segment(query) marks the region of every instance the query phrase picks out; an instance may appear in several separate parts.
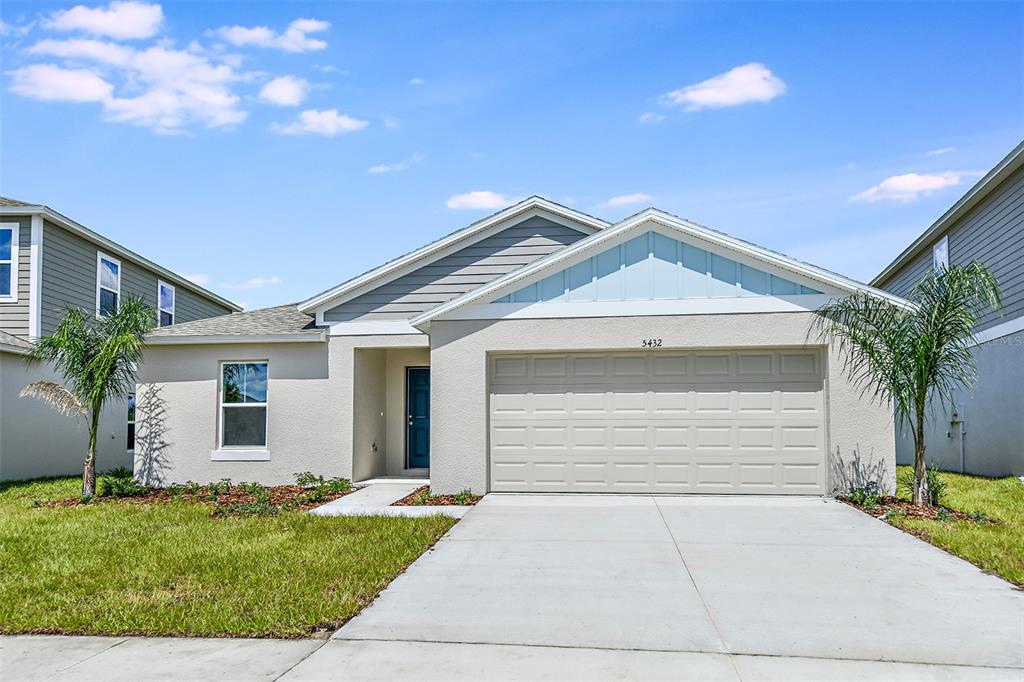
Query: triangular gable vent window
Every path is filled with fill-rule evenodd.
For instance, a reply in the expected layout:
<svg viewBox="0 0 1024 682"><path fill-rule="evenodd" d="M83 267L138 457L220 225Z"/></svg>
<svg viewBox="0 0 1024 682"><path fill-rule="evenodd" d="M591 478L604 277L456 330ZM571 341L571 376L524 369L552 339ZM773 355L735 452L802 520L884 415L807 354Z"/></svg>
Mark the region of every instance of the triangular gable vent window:
<svg viewBox="0 0 1024 682"><path fill-rule="evenodd" d="M821 292L649 230L644 234L494 301L498 303L652 300L691 298L817 294Z"/></svg>

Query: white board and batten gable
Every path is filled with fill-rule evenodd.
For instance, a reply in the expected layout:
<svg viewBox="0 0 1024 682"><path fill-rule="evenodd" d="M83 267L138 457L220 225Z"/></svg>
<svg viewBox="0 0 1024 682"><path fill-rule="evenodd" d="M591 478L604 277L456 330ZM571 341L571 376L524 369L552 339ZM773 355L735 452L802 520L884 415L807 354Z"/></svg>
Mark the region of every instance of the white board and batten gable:
<svg viewBox="0 0 1024 682"><path fill-rule="evenodd" d="M411 325L425 331L433 319L513 319L813 311L830 300L857 292L866 292L905 306L902 299L820 268L787 257L652 208L466 294L412 318Z"/></svg>
<svg viewBox="0 0 1024 682"><path fill-rule="evenodd" d="M369 271L308 299L297 306L300 312L315 315L317 325L329 327L331 335L364 335L423 334L411 325L408 320L422 310L406 314L401 311L385 315L368 315L364 318L337 320L332 318L332 312L350 302L358 303L377 292L388 291L388 287L395 288L397 281L406 276L418 277L420 273L452 256L457 260L473 246L489 238L521 225L529 225L531 220L557 224L573 231L573 240L583 238L608 227L609 223L536 196L529 198ZM467 292L458 291L458 284L441 293L452 299ZM418 292L406 299L424 296Z"/></svg>

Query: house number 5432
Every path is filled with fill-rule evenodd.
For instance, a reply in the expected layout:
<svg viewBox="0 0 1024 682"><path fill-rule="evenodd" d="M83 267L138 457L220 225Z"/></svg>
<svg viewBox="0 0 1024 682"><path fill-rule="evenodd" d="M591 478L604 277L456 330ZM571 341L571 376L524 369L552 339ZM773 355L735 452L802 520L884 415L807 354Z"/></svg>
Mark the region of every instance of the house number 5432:
<svg viewBox="0 0 1024 682"><path fill-rule="evenodd" d="M642 339L642 347L647 348L662 347L662 339L658 338L650 338L648 339Z"/></svg>

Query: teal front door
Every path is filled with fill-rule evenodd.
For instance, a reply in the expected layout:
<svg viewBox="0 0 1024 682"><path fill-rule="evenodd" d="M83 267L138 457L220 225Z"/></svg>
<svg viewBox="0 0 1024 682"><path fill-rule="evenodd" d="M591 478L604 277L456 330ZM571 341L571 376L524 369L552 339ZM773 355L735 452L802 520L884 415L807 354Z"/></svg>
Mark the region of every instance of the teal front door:
<svg viewBox="0 0 1024 682"><path fill-rule="evenodd" d="M426 367L409 367L407 371L407 430L406 443L408 468L429 468L430 432L430 370Z"/></svg>

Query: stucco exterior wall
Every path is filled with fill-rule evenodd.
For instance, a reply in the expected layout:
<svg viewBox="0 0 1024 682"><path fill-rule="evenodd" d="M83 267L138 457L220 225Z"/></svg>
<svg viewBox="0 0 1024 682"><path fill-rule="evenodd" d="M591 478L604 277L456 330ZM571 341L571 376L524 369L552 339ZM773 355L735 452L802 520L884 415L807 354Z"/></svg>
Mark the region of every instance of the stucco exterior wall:
<svg viewBox="0 0 1024 682"><path fill-rule="evenodd" d="M961 416L966 418L963 440L963 465L967 472L988 476L1024 475L1024 331L987 342L973 351L979 375L977 381L969 390L958 393L956 404L967 408ZM951 423L952 409L933 401L925 436L927 463L948 471L962 471L960 426ZM897 428L897 461L901 464L912 464L914 456L913 440L909 429L901 425Z"/></svg>
<svg viewBox="0 0 1024 682"><path fill-rule="evenodd" d="M19 480L46 476L81 475L88 442L88 432L85 420L59 414L47 404L35 398L20 398L19 393L30 382L43 380L60 382L60 377L45 364L27 364L24 356L0 351L0 480ZM131 466L131 459L127 451L127 400L110 401L102 413L97 448L97 470L102 472L116 467Z"/></svg>
<svg viewBox="0 0 1024 682"><path fill-rule="evenodd" d="M331 337L328 342L249 344L202 344L149 346L138 376L135 468L138 475L157 485L191 480L205 482L227 478L271 484L292 483L296 472L308 471L326 476L354 477L376 465L361 461L375 441L383 454L384 432L367 418L385 408L385 357L382 351L356 354L357 349L426 347L427 339L423 335ZM212 461L210 453L217 449L219 409L218 400L219 363L228 360L268 360L268 461ZM361 463L353 470L353 454ZM356 373L366 380L356 384Z"/></svg>
<svg viewBox="0 0 1024 682"><path fill-rule="evenodd" d="M822 346L809 332L814 313L792 313L703 315L617 318L587 318L480 321L434 321L430 329L432 378L431 485L433 490L444 495L468 488L479 493L488 490L488 406L487 353L526 351L639 350L643 338L661 338L665 349ZM862 398L859 390L847 381L835 349L829 345L826 350L830 490L837 486L839 477L831 471L841 462L850 462L857 453L865 467L880 466L888 489L894 488L894 424L888 407Z"/></svg>
<svg viewBox="0 0 1024 682"><path fill-rule="evenodd" d="M354 402L352 480L363 480L383 475L385 471L386 437L385 432L385 413L386 385L384 380L387 350L380 348L354 349L354 389L356 396Z"/></svg>

